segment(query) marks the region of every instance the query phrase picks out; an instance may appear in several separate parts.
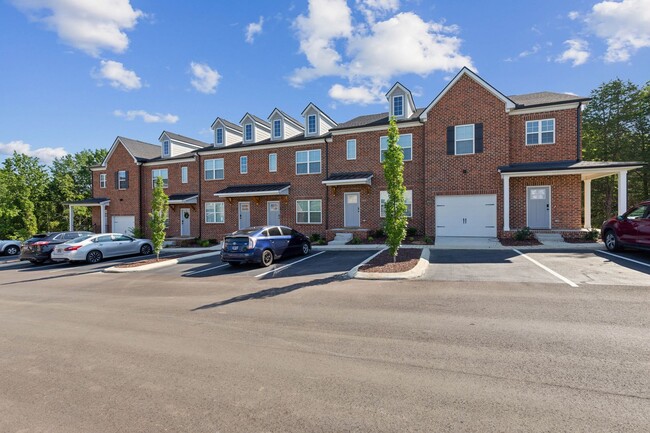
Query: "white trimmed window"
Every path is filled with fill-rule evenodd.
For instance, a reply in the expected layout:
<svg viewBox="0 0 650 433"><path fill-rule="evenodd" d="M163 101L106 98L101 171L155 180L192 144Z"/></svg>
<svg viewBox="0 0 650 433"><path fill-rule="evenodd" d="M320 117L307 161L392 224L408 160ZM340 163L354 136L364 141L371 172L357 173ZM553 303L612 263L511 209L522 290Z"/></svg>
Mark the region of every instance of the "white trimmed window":
<svg viewBox="0 0 650 433"><path fill-rule="evenodd" d="M107 176L105 173L101 173L99 176L99 186L100 188L105 189L106 187L106 182Z"/></svg>
<svg viewBox="0 0 650 433"><path fill-rule="evenodd" d="M543 119L545 120L526 121L526 145L549 144L555 144L555 119Z"/></svg>
<svg viewBox="0 0 650 433"><path fill-rule="evenodd" d="M120 190L127 189L128 187L128 175L126 171L122 170L118 171L118 182L117 182L119 191Z"/></svg>
<svg viewBox="0 0 650 433"><path fill-rule="evenodd" d="M223 145L224 141L223 130L223 128L217 128L215 131L215 144L218 145Z"/></svg>
<svg viewBox="0 0 650 433"><path fill-rule="evenodd" d="M269 172L277 172L277 155L276 153L272 153L268 155L269 167Z"/></svg>
<svg viewBox="0 0 650 433"><path fill-rule="evenodd" d="M281 138L281 120L279 119L277 119L273 121L273 137L276 138Z"/></svg>
<svg viewBox="0 0 650 433"><path fill-rule="evenodd" d="M469 125L461 125L455 126L455 155L475 154L475 144L474 123Z"/></svg>
<svg viewBox="0 0 650 433"><path fill-rule="evenodd" d="M188 183L188 167L184 166L182 167L181 168L181 182L185 184Z"/></svg>
<svg viewBox="0 0 650 433"><path fill-rule="evenodd" d="M225 207L224 202L206 202L205 205L205 223L225 223Z"/></svg>
<svg viewBox="0 0 650 433"><path fill-rule="evenodd" d="M218 159L210 159L204 161L204 180L220 180L224 179L224 161L223 157Z"/></svg>
<svg viewBox="0 0 650 433"><path fill-rule="evenodd" d="M405 216L411 218L413 209L412 206L412 190L406 190L404 195L406 207ZM380 217L384 219L386 215L385 210L385 205L388 200L388 191L380 191Z"/></svg>
<svg viewBox="0 0 650 433"><path fill-rule="evenodd" d="M164 140L166 141L163 141L163 156L165 157L170 155L170 144L168 140Z"/></svg>
<svg viewBox="0 0 650 433"><path fill-rule="evenodd" d="M245 130L244 139L246 141L252 141L253 139L253 126L251 123L247 123L249 124L246 124L244 130Z"/></svg>
<svg viewBox="0 0 650 433"><path fill-rule="evenodd" d="M301 151L296 151L296 174L316 174L321 173L321 152L320 148L315 150Z"/></svg>
<svg viewBox="0 0 650 433"><path fill-rule="evenodd" d="M404 114L403 99L403 95L398 95L400 96L394 96L393 99L393 116L398 117L402 117Z"/></svg>
<svg viewBox="0 0 650 433"><path fill-rule="evenodd" d="M310 134L317 134L317 130L316 115L314 114L307 116L307 133Z"/></svg>
<svg viewBox="0 0 650 433"><path fill-rule="evenodd" d="M351 139L346 141L346 156L347 160L356 160L357 150L357 144L356 139Z"/></svg>
<svg viewBox="0 0 650 433"><path fill-rule="evenodd" d="M161 177L163 181L163 188L167 188L168 186L168 169L164 168L166 169L156 169L152 170L152 188L155 188L156 180L159 177Z"/></svg>
<svg viewBox="0 0 650 433"><path fill-rule="evenodd" d="M318 224L322 223L322 200L296 200L296 222L299 224Z"/></svg>
<svg viewBox="0 0 650 433"><path fill-rule="evenodd" d="M240 159L240 174L247 174L248 172L248 157L246 156L241 156Z"/></svg>
<svg viewBox="0 0 650 433"><path fill-rule="evenodd" d="M403 153L404 157L404 161L412 161L412 134L404 134L399 136L398 143L402 148ZM380 162L384 162L384 155L388 148L387 136L381 136L380 139Z"/></svg>

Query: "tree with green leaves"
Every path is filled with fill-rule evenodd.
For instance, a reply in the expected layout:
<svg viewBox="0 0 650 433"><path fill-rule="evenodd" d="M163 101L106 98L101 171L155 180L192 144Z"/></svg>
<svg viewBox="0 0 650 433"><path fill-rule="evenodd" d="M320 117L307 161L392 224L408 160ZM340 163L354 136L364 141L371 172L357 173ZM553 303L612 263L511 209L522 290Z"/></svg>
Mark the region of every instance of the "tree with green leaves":
<svg viewBox="0 0 650 433"><path fill-rule="evenodd" d="M152 231L152 237L153 249L158 261L160 252L162 250L166 234L166 224L168 208L168 196L165 194L163 186L163 180L160 176L156 178L152 201L152 209L149 215L150 217L149 225Z"/></svg>
<svg viewBox="0 0 650 433"><path fill-rule="evenodd" d="M389 253L395 262L400 247L402 242L406 236L406 230L408 223L405 213L407 209L405 201L404 173L404 157L402 147L398 144L399 138L399 131L394 116L390 120L387 137L387 149L384 153L384 158L382 164L384 175L387 185L388 198L385 204L385 216L384 229L387 238L386 242L388 247Z"/></svg>

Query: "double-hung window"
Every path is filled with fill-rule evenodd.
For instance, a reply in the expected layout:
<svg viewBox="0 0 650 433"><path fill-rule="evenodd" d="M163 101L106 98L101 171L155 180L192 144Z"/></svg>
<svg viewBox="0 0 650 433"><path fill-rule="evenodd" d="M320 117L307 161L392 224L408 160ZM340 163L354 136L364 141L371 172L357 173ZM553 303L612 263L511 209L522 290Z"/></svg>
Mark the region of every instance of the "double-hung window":
<svg viewBox="0 0 650 433"><path fill-rule="evenodd" d="M224 141L223 132L223 128L217 128L215 131L215 144L218 145L223 145Z"/></svg>
<svg viewBox="0 0 650 433"><path fill-rule="evenodd" d="M412 161L412 134L404 134L399 136L398 145L402 147L404 157L404 161ZM381 136L380 139L380 162L384 162L385 153L388 148L388 136Z"/></svg>
<svg viewBox="0 0 650 433"><path fill-rule="evenodd" d="M404 96L400 95L398 96L394 96L393 99L393 116L397 117L401 117L404 115L403 104L403 97Z"/></svg>
<svg viewBox="0 0 650 433"><path fill-rule="evenodd" d="M322 200L296 200L296 222L300 224L318 224L322 223Z"/></svg>
<svg viewBox="0 0 650 433"><path fill-rule="evenodd" d="M205 205L205 223L224 223L225 217L224 202L206 202Z"/></svg>
<svg viewBox="0 0 650 433"><path fill-rule="evenodd" d="M247 123L249 124L246 124L244 130L245 128L244 140L248 142L253 140L253 126L251 123Z"/></svg>
<svg viewBox="0 0 650 433"><path fill-rule="evenodd" d="M99 176L99 187L103 189L107 188L106 187L106 178L107 178L105 173L101 173Z"/></svg>
<svg viewBox="0 0 650 433"><path fill-rule="evenodd" d="M188 167L184 166L182 167L181 168L181 182L185 184L188 183Z"/></svg>
<svg viewBox="0 0 650 433"><path fill-rule="evenodd" d="M124 189L128 189L128 175L127 171L121 170L119 171L118 172L118 179L117 183L118 189L122 190Z"/></svg>
<svg viewBox="0 0 650 433"><path fill-rule="evenodd" d="M316 115L314 114L308 116L307 121L307 133L310 134L317 134Z"/></svg>
<svg viewBox="0 0 650 433"><path fill-rule="evenodd" d="M164 140L166 141L163 141L163 156L166 157L170 155L170 144L168 140Z"/></svg>
<svg viewBox="0 0 650 433"><path fill-rule="evenodd" d="M248 172L248 157L246 156L241 156L240 159L240 174L247 174Z"/></svg>
<svg viewBox="0 0 650 433"><path fill-rule="evenodd" d="M273 121L273 137L277 139L277 138L281 138L281 120L279 119L277 119Z"/></svg>
<svg viewBox="0 0 650 433"><path fill-rule="evenodd" d="M357 144L356 139L351 139L346 141L346 156L347 160L356 160L357 150Z"/></svg>
<svg viewBox="0 0 650 433"><path fill-rule="evenodd" d="M220 180L224 179L224 161L223 157L218 159L210 159L204 161L204 180Z"/></svg>
<svg viewBox="0 0 650 433"><path fill-rule="evenodd" d="M543 119L545 120L526 121L526 145L549 144L555 143L555 119Z"/></svg>
<svg viewBox="0 0 650 433"><path fill-rule="evenodd" d="M475 154L475 145L474 123L469 125L461 125L455 126L455 155Z"/></svg>
<svg viewBox="0 0 650 433"><path fill-rule="evenodd" d="M168 169L164 168L166 169L156 169L152 170L152 188L155 188L157 177L161 177L163 181L163 188L167 188L168 186Z"/></svg>
<svg viewBox="0 0 650 433"><path fill-rule="evenodd" d="M276 153L272 153L268 155L269 167L269 172L277 172L277 155Z"/></svg>
<svg viewBox="0 0 650 433"><path fill-rule="evenodd" d="M301 151L296 151L296 174L316 174L321 173L321 152L320 148L315 150Z"/></svg>
<svg viewBox="0 0 650 433"><path fill-rule="evenodd" d="M404 195L406 207L405 216L408 217L412 217L412 210L413 212L412 203L412 190L406 190ZM388 199L388 191L380 191L380 218L386 218L385 206Z"/></svg>

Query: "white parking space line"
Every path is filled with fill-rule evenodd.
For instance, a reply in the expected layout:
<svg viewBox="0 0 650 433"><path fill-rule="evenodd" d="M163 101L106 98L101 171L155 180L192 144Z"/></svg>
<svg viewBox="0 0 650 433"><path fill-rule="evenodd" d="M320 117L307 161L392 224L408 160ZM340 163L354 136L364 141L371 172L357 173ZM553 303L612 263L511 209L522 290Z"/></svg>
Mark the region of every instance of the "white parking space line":
<svg viewBox="0 0 650 433"><path fill-rule="evenodd" d="M636 260L619 255L615 254L605 251L596 250L595 253L600 253L618 258L624 260L632 262L643 266L650 267L650 264L646 263Z"/></svg>
<svg viewBox="0 0 650 433"><path fill-rule="evenodd" d="M221 265L220 265L197 271L195 271L184 274L184 276L190 276L201 273L216 269L222 268L227 266L231 266L228 264L223 264Z"/></svg>
<svg viewBox="0 0 650 433"><path fill-rule="evenodd" d="M327 251L322 251L320 252L315 254L311 256L307 257L304 258L294 262L274 269L258 275L256 275L256 279L257 278L273 273L278 272L291 266L295 264L299 263L303 261L308 260L326 252Z"/></svg>
<svg viewBox="0 0 650 433"><path fill-rule="evenodd" d="M577 284L565 277L556 272L527 255L516 249L512 249L517 253L549 273L572 287L579 287Z"/></svg>

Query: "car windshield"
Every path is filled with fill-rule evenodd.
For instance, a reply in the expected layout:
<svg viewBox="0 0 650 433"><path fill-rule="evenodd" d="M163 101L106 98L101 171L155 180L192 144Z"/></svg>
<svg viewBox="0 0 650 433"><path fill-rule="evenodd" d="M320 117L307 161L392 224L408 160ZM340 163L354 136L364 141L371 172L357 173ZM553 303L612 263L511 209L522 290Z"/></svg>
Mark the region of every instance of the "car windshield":
<svg viewBox="0 0 650 433"><path fill-rule="evenodd" d="M35 235L26 241L27 242L36 242L41 240L47 237L49 235L43 234L37 234Z"/></svg>
<svg viewBox="0 0 650 433"><path fill-rule="evenodd" d="M248 236L256 234L261 231L264 227L249 227L251 228L242 229L232 233L232 236Z"/></svg>

